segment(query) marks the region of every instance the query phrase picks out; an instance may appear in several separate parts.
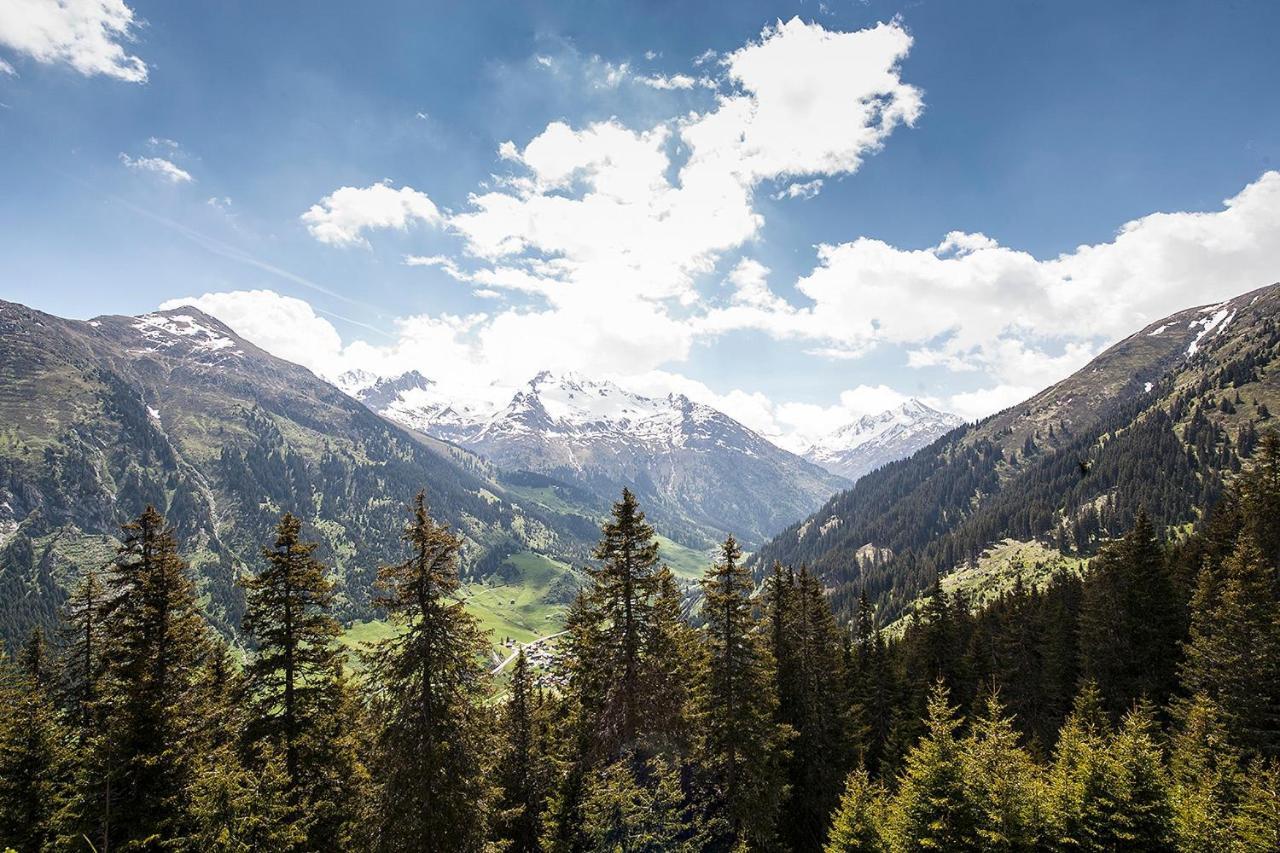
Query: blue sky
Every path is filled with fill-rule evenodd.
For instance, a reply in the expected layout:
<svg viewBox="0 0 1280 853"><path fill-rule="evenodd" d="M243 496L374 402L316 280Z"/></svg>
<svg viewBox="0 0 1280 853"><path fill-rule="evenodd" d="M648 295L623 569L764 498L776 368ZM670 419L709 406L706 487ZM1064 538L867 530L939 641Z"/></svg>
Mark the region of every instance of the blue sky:
<svg viewBox="0 0 1280 853"><path fill-rule="evenodd" d="M542 367L610 376L642 392L689 392L793 447L851 417L913 395L971 417L1011 404L1084 363L1103 346L1172 311L1280 280L1280 56L1278 3L600 3L199 3L92 0L69 12L46 0L0 1L0 296L66 316L143 312L188 297L270 349L330 376L354 366L386 374L413 367L466 395L500 397Z"/></svg>

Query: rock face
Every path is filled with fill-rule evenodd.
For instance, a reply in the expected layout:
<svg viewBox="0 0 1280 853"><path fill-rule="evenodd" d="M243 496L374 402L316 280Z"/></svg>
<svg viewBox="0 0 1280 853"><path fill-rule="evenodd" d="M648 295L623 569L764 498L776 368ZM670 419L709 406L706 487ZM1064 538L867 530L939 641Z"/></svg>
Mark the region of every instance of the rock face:
<svg viewBox="0 0 1280 853"><path fill-rule="evenodd" d="M804 457L831 472L854 482L866 474L886 464L911 455L964 422L959 416L938 411L913 398L895 408L873 415L867 415L841 427L817 441L804 452Z"/></svg>
<svg viewBox="0 0 1280 853"><path fill-rule="evenodd" d="M749 545L757 543L797 517L804 516L849 481L776 446L723 413L677 394L655 399L631 393L610 382L594 381L578 375L539 373L503 407L486 410L482 403L460 404L440 396L432 382L414 373L370 384L354 393L387 417L479 453L500 468L512 471L534 471L583 488L603 498L616 496L623 486L633 489L664 532L700 547L732 533Z"/></svg>
<svg viewBox="0 0 1280 853"><path fill-rule="evenodd" d="M225 629L238 624L242 598L234 579L245 567L258 565L258 550L281 513L290 511L303 518L307 537L321 543L320 557L334 566L340 581L342 616L368 615L373 575L380 564L399 557L406 504L419 489L426 489L432 510L464 537L467 567L481 566L489 555L528 549L577 561L586 555L592 524L516 500L497 482L492 468L467 452L395 425L305 369L264 352L218 321L189 307L137 317L105 316L86 322L63 319L0 301L0 639L13 640L34 624L48 623L80 570L108 562L120 524L153 503L174 524L196 573L211 621Z"/></svg>

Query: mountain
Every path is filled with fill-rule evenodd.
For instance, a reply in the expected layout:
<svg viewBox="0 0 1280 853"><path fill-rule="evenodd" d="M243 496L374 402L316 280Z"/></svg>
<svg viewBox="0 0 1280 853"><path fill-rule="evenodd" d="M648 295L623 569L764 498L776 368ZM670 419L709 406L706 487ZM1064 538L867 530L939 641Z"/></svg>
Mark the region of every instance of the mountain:
<svg viewBox="0 0 1280 853"><path fill-rule="evenodd" d="M874 415L866 415L833 431L814 442L803 454L804 458L852 482L887 463L907 457L963 422L958 416L938 411L912 397L896 407Z"/></svg>
<svg viewBox="0 0 1280 853"><path fill-rule="evenodd" d="M670 535L693 547L705 547L731 533L748 545L758 543L794 519L808 513L849 481L778 447L721 412L680 395L653 398L631 393L610 382L592 380L578 375L541 372L514 394L507 406L488 412L481 403L459 404L438 393L433 382L416 373L364 384L355 392L359 398L391 419L477 452L502 470L541 473L602 499L616 495L624 485L636 492L649 515Z"/></svg>
<svg viewBox="0 0 1280 853"><path fill-rule="evenodd" d="M808 564L824 578L837 608L848 615L862 590L879 606L881 620L892 620L939 576L961 569L980 574L995 546L1011 542L1039 543L1057 554L1088 557L1100 543L1129 529L1139 509L1146 509L1158 524L1169 527L1192 521L1222 492L1224 480L1248 460L1259 431L1276 426L1271 412L1280 410L1280 285L1274 285L1219 303L1184 310L1152 324L1106 350L1080 370L1028 400L977 423L959 426L908 458L877 469L760 548L754 558L758 570L776 560L793 565Z"/></svg>
<svg viewBox="0 0 1280 853"><path fill-rule="evenodd" d="M425 487L432 510L464 537L464 569L472 578L511 570L509 557L526 550L562 560L581 560L597 534L596 519L523 501L506 491L493 467L464 450L390 422L305 369L262 351L217 320L189 307L134 317L106 316L85 322L56 317L0 300L0 632L11 641L32 625L49 621L78 572L110 561L120 524L152 502L174 523L195 571L210 619L225 629L238 624L242 598L234 580L246 567L255 566L274 523L286 509L303 518L306 535L320 543L320 557L333 565L340 584L340 614L347 619L372 615L372 580L378 566L403 554L399 536L410 497Z"/></svg>

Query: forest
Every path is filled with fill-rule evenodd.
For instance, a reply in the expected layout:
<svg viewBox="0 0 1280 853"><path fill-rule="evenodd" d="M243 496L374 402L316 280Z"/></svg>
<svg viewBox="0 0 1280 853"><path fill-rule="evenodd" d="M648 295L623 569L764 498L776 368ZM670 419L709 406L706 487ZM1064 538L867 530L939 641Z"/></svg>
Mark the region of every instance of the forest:
<svg viewBox="0 0 1280 853"><path fill-rule="evenodd" d="M487 637L457 599L459 539L431 516L422 492L409 505L401 561L378 569L376 606L399 630L351 655L340 646L333 579L293 514L282 515L254 573L241 579L246 603L235 645L209 624L174 530L152 507L124 526L118 555L102 572L86 572L67 601L56 636L34 630L0 674L0 842L17 851L197 850L202 851L817 851L1014 850L1274 851L1280 846L1280 436L1268 431L1198 525L1165 533L1139 508L1128 530L1101 548L1081 575L1061 573L1041 587L1020 584L979 611L935 582L921 605L901 621L885 626L865 593L847 625L834 617L824 579L802 566L773 565L755 578L731 536L703 578L695 607L659 559L656 535L633 494L625 490L601 529L587 583L570 606L553 665L540 670L520 652L508 677L490 673Z"/></svg>

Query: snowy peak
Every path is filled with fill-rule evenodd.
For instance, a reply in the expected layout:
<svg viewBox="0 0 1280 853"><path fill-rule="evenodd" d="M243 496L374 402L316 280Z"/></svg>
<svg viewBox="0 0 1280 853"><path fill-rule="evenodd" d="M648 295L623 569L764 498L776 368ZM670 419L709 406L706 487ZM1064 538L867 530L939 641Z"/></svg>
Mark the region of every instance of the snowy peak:
<svg viewBox="0 0 1280 853"><path fill-rule="evenodd" d="M869 414L842 426L816 441L804 454L806 458L831 472L854 480L885 464L910 455L963 422L955 415L938 411L915 398L911 398L896 407L877 414Z"/></svg>

